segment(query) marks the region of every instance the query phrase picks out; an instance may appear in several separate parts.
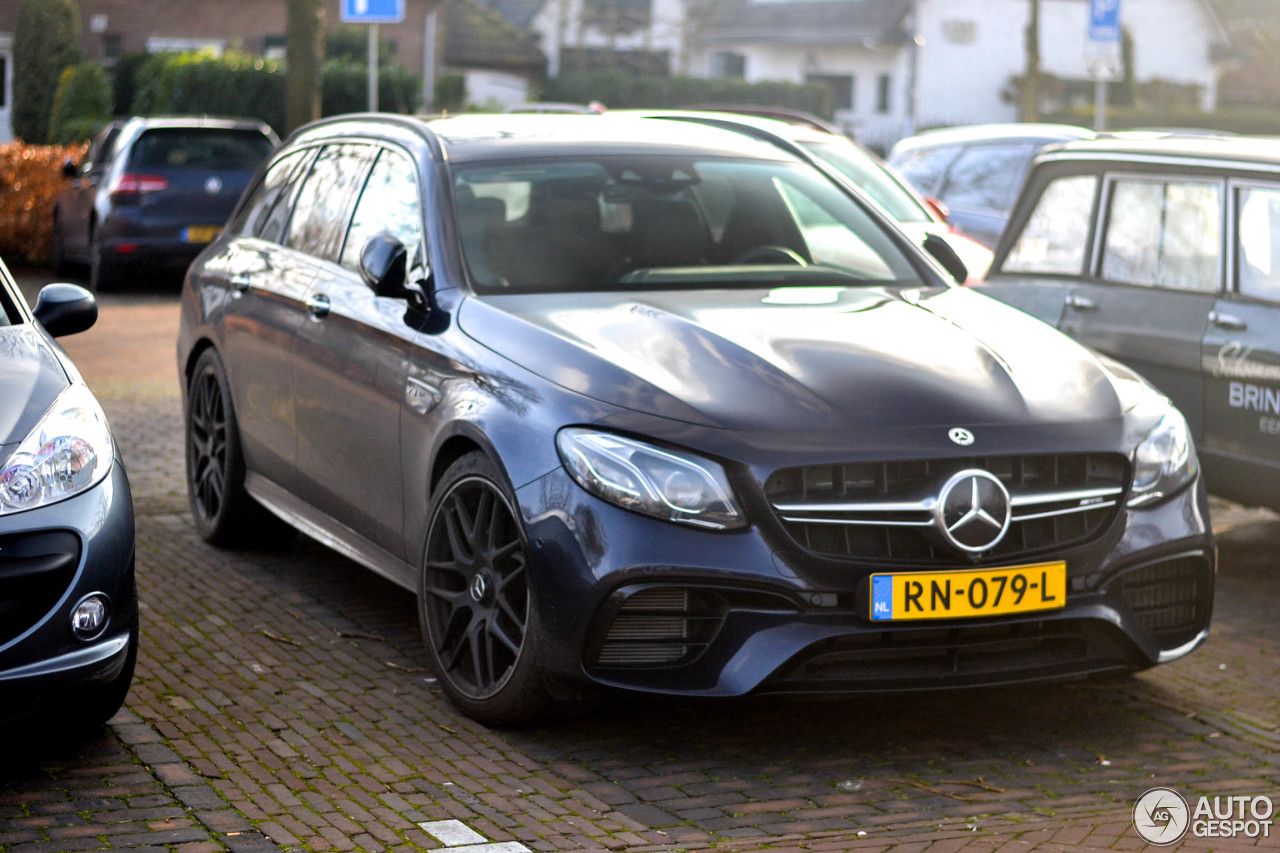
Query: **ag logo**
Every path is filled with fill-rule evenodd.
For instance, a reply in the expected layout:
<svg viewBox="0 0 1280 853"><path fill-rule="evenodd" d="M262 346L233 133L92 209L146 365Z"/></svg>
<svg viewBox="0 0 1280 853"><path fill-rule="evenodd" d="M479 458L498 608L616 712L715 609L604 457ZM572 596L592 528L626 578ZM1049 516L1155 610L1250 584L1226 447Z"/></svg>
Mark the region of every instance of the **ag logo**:
<svg viewBox="0 0 1280 853"><path fill-rule="evenodd" d="M1138 834L1147 842L1156 846L1167 846L1179 842L1186 834L1190 824L1190 811L1185 799L1175 791L1169 788L1159 787L1148 790L1135 803L1133 811L1133 823Z"/></svg>

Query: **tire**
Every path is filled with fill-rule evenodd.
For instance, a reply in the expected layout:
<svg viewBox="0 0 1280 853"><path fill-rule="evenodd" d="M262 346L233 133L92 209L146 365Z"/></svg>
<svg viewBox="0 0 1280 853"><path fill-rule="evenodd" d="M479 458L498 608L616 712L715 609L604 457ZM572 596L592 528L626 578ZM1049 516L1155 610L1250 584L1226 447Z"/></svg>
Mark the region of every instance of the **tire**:
<svg viewBox="0 0 1280 853"><path fill-rule="evenodd" d="M119 286L119 270L117 264L98 243L97 238L92 238L90 248L89 275L88 288L97 293L103 293L115 291Z"/></svg>
<svg viewBox="0 0 1280 853"><path fill-rule="evenodd" d="M433 495L419 595L419 617L425 644L445 693L463 713L484 724L496 726L526 725L560 715L565 705L551 696L537 666L540 629L527 569L525 536L510 488L494 463L484 453L472 452L453 463L441 479Z"/></svg>
<svg viewBox="0 0 1280 853"><path fill-rule="evenodd" d="M266 532L281 529L275 519L249 495L244 486L246 470L239 437L234 408L224 367L216 350L209 348L200 355L193 369L187 395L185 418L185 452L189 498L197 532L208 543L221 546L248 544Z"/></svg>
<svg viewBox="0 0 1280 853"><path fill-rule="evenodd" d="M68 276L70 265L66 257L65 244L65 239L62 233L61 225L55 211L53 231L53 271L55 276L60 278Z"/></svg>

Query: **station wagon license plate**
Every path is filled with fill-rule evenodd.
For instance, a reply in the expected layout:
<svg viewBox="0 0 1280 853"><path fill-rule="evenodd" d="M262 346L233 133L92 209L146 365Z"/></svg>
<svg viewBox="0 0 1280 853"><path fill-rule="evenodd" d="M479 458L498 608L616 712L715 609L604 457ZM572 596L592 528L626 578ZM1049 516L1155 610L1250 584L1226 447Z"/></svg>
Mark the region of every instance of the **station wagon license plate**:
<svg viewBox="0 0 1280 853"><path fill-rule="evenodd" d="M220 233L223 227L219 226L190 226L183 230L183 238L184 242L193 243L207 243L212 242Z"/></svg>
<svg viewBox="0 0 1280 853"><path fill-rule="evenodd" d="M1031 565L985 569L877 574L871 576L870 618L875 621L968 618L1062 609L1066 602L1066 562L1058 561Z"/></svg>

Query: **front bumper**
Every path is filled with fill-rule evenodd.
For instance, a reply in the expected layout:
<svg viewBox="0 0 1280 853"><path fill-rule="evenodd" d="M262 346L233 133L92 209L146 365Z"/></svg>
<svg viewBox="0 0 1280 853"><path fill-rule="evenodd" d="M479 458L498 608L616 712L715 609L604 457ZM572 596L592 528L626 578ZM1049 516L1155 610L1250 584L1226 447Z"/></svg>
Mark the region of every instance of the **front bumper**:
<svg viewBox="0 0 1280 853"><path fill-rule="evenodd" d="M674 695L737 696L752 692L837 692L919 690L1025 682L1145 668L1189 653L1208 636L1216 558L1203 484L1199 480L1155 508L1122 509L1103 536L1053 556L1067 562L1068 596L1063 609L1026 614L906 623L871 622L869 611L870 574L886 568L806 554L763 525L732 533L705 532L646 518L598 501L557 470L517 491L529 538L529 557L543 639L540 650L545 671L558 680ZM954 568L971 568L958 556Z"/></svg>
<svg viewBox="0 0 1280 853"><path fill-rule="evenodd" d="M131 497L125 471L117 458L108 477L89 491L49 506L0 517L0 606L5 618L0 621L0 692L9 699L30 700L45 692L76 685L113 682L124 666L138 618L134 567L135 535ZM81 639L71 629L71 612L82 599L95 592L109 602L107 622L97 636Z"/></svg>

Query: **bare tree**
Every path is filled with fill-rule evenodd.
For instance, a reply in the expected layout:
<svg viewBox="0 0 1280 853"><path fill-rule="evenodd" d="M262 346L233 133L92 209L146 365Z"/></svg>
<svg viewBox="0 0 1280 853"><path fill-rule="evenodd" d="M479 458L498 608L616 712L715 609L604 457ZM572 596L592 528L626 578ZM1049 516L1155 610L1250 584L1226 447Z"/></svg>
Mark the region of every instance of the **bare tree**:
<svg viewBox="0 0 1280 853"><path fill-rule="evenodd" d="M1026 65L1020 92L1019 120L1026 123L1039 120L1040 70L1039 26L1040 22L1040 0L1029 0L1029 20L1025 32L1025 45Z"/></svg>
<svg viewBox="0 0 1280 853"><path fill-rule="evenodd" d="M321 113L322 76L321 69L324 51L324 0L287 0L286 66L286 115L287 131L291 132L302 125L319 118Z"/></svg>

